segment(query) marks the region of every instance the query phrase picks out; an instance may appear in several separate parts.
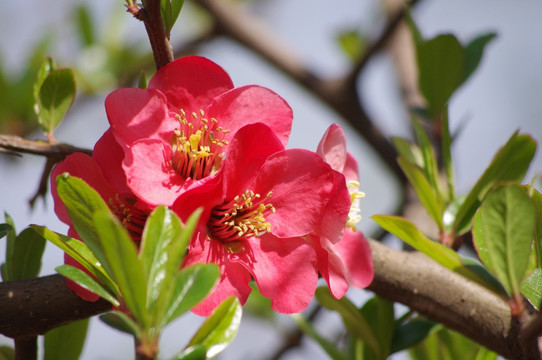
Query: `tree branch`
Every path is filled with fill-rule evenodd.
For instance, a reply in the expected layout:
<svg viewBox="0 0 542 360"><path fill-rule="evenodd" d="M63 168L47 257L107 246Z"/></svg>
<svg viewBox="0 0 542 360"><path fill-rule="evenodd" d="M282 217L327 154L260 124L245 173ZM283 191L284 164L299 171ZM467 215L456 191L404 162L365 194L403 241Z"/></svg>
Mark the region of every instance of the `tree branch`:
<svg viewBox="0 0 542 360"><path fill-rule="evenodd" d="M140 9L140 16L144 23L150 42L155 61L156 67L158 69L170 62L173 61L173 50L169 39L165 31L161 15L161 0L146 0L144 8Z"/></svg>
<svg viewBox="0 0 542 360"><path fill-rule="evenodd" d="M522 344L521 324L511 316L509 308L503 300L480 286L442 267L423 254L392 249L375 241L370 241L373 252L375 279L368 289L390 300L402 303L412 309L465 335L507 358L522 359L539 359L540 355L534 341L530 341L524 348ZM0 301L2 308L0 315L0 333L10 337L30 336L44 333L50 329L68 322L88 317L109 310L111 305L103 300L93 303L84 301L79 298L66 287L64 279L59 275L53 275L41 278L14 282L0 283Z"/></svg>
<svg viewBox="0 0 542 360"><path fill-rule="evenodd" d="M18 136L0 134L0 149L4 149L16 153L23 153L46 156L52 158L57 158L59 162L68 155L77 152L82 152L92 156L92 150L80 148L70 145L62 143L53 143L37 140L28 140Z"/></svg>

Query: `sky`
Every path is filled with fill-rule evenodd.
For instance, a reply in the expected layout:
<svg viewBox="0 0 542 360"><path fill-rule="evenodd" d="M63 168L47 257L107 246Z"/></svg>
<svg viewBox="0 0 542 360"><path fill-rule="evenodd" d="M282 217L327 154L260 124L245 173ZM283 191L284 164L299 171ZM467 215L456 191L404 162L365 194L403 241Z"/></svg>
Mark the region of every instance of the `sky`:
<svg viewBox="0 0 542 360"><path fill-rule="evenodd" d="M529 133L539 142L542 138L542 104L540 98L542 83L542 47L540 43L542 2L533 0L514 1L510 0L425 0L412 13L424 37L451 32L464 42L488 31L496 31L497 37L488 47L479 69L450 101L450 119L452 130L465 126L454 144L453 155L459 193L467 191L481 174L495 153L517 129L524 133ZM200 54L211 59L226 69L236 85L257 84L268 87L281 95L293 107L295 120L289 147L300 147L314 150L326 128L336 122L343 124L348 138L348 147L360 164L361 189L367 194L361 205L363 218L360 228L369 234L377 228L370 218L372 214L392 212L396 204L398 192L393 181L367 145L335 114L254 54L227 39L220 38L204 46ZM379 1L340 0L335 2L320 0L277 0L273 1L258 1L252 10L272 29L316 72L325 77L341 76L349 61L340 51L335 40L337 33L345 29L359 28L375 38L381 26ZM75 59L73 40L68 34L73 31L68 21L70 7L77 1L59 0L48 2L30 0L4 3L0 16L0 57L5 67L16 71L43 28L53 29L65 39L54 49L57 59ZM19 232L30 223L44 224L56 231L65 232L67 228L55 218L50 196L30 211L26 202L36 190L44 162L42 158L31 156L15 161L0 155L0 211L7 211L14 218ZM359 81L364 103L373 119L387 135L410 137L395 79L392 61L386 54L379 54L369 64ZM92 100L76 104L76 111L70 112L56 133L57 139L90 149L107 127L103 104L105 93ZM280 340L271 326L246 317L235 341L223 354L223 359L256 359L270 353ZM132 339L105 326L94 318L82 359L102 359L131 358ZM184 346L202 319L188 314L166 330L163 339L163 353L169 356ZM54 273L54 268L62 263L62 253L48 244L41 275ZM326 358L318 348L308 340L303 348L288 355L284 359ZM113 6L122 6L122 1L97 0L89 3L95 15L105 19ZM192 30L194 19L183 13L172 37L173 43ZM126 14L124 34L144 39L143 27ZM339 325L339 319L332 315L321 320L320 328L324 335L332 335ZM537 153L528 176L542 169L542 157ZM277 326L286 329L294 324L289 317L280 317ZM368 293L357 290L348 294L359 302L368 297ZM0 239L0 262L5 257L5 249ZM0 336L0 345L10 340Z"/></svg>

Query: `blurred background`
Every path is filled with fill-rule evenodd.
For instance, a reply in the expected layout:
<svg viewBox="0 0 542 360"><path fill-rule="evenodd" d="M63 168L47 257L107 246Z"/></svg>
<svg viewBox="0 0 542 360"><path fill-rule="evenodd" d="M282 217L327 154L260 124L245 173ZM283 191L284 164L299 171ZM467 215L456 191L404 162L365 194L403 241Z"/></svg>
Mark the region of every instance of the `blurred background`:
<svg viewBox="0 0 542 360"><path fill-rule="evenodd" d="M76 72L78 95L73 107L54 134L59 141L90 149L108 127L103 102L108 93L118 86L135 86L141 67L152 76L152 58L143 25L124 11L123 1L29 0L3 3L0 15L0 133L18 134L31 139L44 139L32 109L32 87L36 70L45 55L52 56L60 67L71 67ZM462 193L475 182L496 152L516 130L530 134L539 142L542 138L542 46L540 38L542 31L542 2L534 0L515 1L511 0L424 0L411 13L425 39L443 33L452 33L463 43L485 32L496 32L498 37L488 45L478 70L454 95L450 103L450 120L452 131L462 129L455 140L453 150L458 192ZM362 202L362 221L359 228L369 236L378 228L370 218L373 214L393 212L398 203L399 190L393 177L360 136L335 113L306 91L249 50L225 37L218 37L198 47L198 54L212 59L229 73L235 85L256 84L268 87L282 96L294 110L294 124L289 146L314 150L326 128L332 123L342 123L348 136L348 146L360 165L361 187L366 195ZM239 2L262 21L315 73L324 78L340 77L351 64L338 39L352 31L369 43L378 37L387 20L382 5L378 0L342 0L333 2L321 0L256 0ZM44 158L28 155L21 158L0 154L0 211L10 213L19 232L31 223L45 225L53 230L65 233L68 228L55 217L50 194L30 208L28 201L36 191L45 162ZM412 138L392 59L386 52L380 52L371 60L358 82L364 104L371 117L386 135ZM245 316L238 336L220 359L269 359L284 340L279 333L296 326L288 316L277 316L273 321L260 321L257 317ZM108 359L133 358L132 340L129 336L119 333L93 318L82 359ZM171 36L173 48L197 36L208 27L208 19L202 10L187 0ZM162 353L166 357L183 348L203 319L187 314L167 328L162 338ZM327 356L308 338L301 347L284 355L282 359L323 359ZM51 274L63 262L61 251L47 244L41 275ZM333 336L341 326L339 316L327 314L318 318L316 325L325 336ZM542 169L542 157L537 153L527 179ZM350 290L349 297L360 303L369 296L362 290ZM0 263L5 257L5 244L0 238ZM0 336L0 344L11 344L11 340ZM92 32L84 31L86 21L91 23Z"/></svg>

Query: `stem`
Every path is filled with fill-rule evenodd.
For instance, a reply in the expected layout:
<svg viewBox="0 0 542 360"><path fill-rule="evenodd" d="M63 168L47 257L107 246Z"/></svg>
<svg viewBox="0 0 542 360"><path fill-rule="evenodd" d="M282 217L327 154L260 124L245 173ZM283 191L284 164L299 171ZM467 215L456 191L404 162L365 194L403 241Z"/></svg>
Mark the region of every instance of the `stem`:
<svg viewBox="0 0 542 360"><path fill-rule="evenodd" d="M169 38L165 32L161 15L161 11L160 0L146 0L144 8L140 10L150 42L154 57L156 68L159 69L173 60L173 50Z"/></svg>
<svg viewBox="0 0 542 360"><path fill-rule="evenodd" d="M15 360L30 360L37 359L37 336L30 336L32 337L17 338L14 340L15 344Z"/></svg>

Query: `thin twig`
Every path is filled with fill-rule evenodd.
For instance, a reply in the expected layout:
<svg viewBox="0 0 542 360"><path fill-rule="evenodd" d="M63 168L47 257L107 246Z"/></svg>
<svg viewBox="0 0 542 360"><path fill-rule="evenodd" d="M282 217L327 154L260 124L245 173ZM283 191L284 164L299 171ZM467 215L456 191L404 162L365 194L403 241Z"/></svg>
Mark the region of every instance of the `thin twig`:
<svg viewBox="0 0 542 360"><path fill-rule="evenodd" d="M140 9L141 17L144 23L149 38L157 70L173 60L173 50L169 39L165 31L161 16L160 0L146 0L144 8Z"/></svg>
<svg viewBox="0 0 542 360"><path fill-rule="evenodd" d="M62 159L68 155L77 152L82 152L92 156L92 150L80 148L68 144L60 143L55 143L53 144L45 141L37 140L30 140L14 135L8 135L0 134L0 147L7 150L18 153L24 153L44 156L52 158L57 158Z"/></svg>

